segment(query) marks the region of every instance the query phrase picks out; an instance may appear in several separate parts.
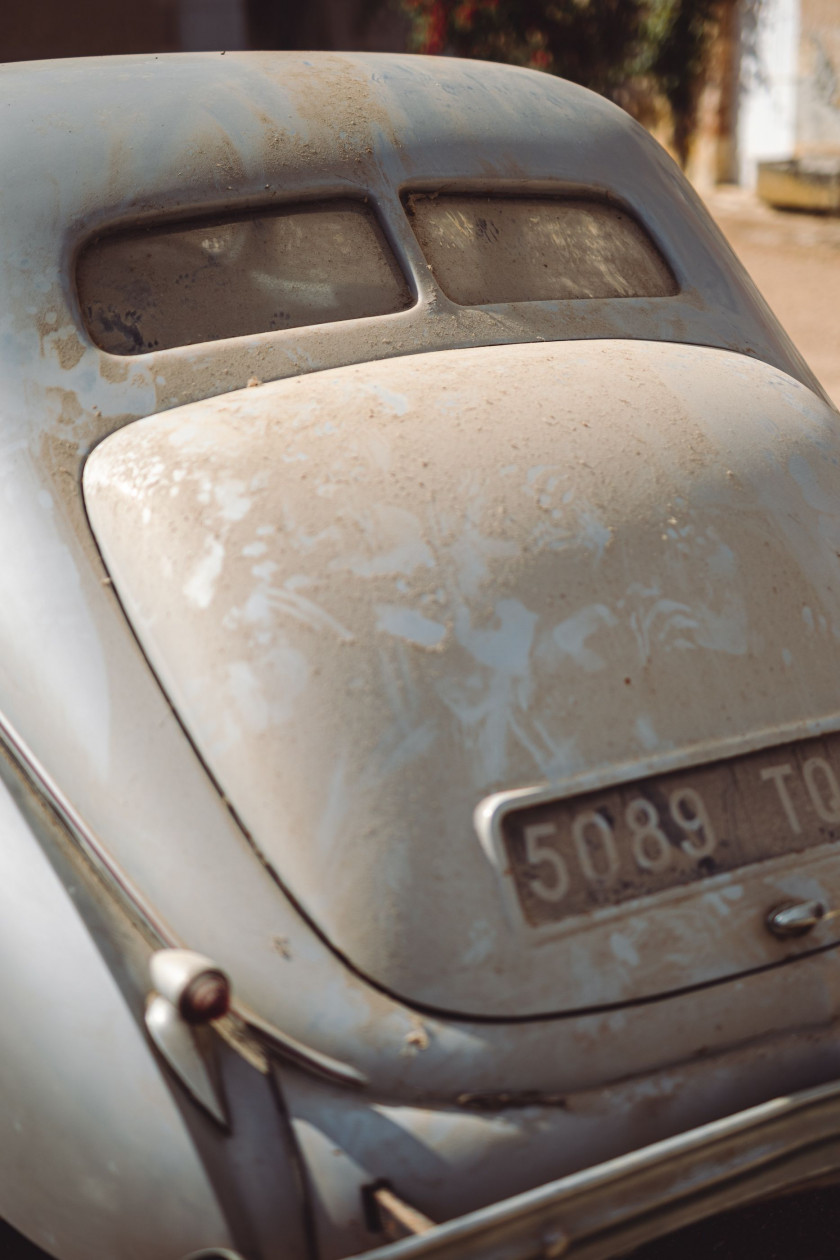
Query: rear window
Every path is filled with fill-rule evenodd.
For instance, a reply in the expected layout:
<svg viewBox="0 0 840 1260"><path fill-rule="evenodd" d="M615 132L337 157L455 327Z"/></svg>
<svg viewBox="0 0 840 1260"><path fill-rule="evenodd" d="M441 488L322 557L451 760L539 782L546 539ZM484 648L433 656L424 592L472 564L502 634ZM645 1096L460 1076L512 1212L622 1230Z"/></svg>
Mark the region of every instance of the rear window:
<svg viewBox="0 0 840 1260"><path fill-rule="evenodd" d="M77 264L77 288L83 316L92 341L111 354L125 355L333 321L394 313L411 305L413 297L371 209L362 203L348 200L296 205L266 214L210 219L104 235L87 244Z"/></svg>
<svg viewBox="0 0 840 1260"><path fill-rule="evenodd" d="M443 292L454 302L467 306L568 299L670 296L678 291L670 268L642 227L625 211L606 202L579 198L562 199L439 194L409 194L405 203L419 243Z"/></svg>

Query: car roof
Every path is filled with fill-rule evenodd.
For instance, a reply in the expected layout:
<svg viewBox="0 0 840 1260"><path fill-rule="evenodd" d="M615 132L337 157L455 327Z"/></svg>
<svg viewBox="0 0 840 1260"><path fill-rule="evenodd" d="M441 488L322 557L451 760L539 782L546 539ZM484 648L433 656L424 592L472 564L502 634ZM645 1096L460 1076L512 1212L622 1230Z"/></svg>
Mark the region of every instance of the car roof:
<svg viewBox="0 0 840 1260"><path fill-rule="evenodd" d="M81 412L130 418L262 380L423 350L524 341L628 337L714 345L759 357L820 390L669 156L628 114L586 89L545 74L499 64L404 55L288 52L153 55L10 64L1 68L5 109L0 145L0 251L7 277L0 315L4 349L32 384L72 391ZM143 354L129 363L94 346L86 333L75 283L75 262L86 243L103 232L204 216L228 215L342 195L368 200L416 299L410 309L391 314ZM631 212L657 243L676 277L678 292L670 296L458 307L439 288L403 210L406 193L447 191L605 196Z"/></svg>

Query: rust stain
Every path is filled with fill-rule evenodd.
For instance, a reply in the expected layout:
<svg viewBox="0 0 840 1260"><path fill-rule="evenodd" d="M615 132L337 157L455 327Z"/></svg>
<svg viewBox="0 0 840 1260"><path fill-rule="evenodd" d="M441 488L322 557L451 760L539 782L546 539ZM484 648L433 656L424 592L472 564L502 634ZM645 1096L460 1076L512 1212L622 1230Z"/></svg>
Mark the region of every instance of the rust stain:
<svg viewBox="0 0 840 1260"><path fill-rule="evenodd" d="M123 384L128 380L130 372L133 366L129 360L101 353L99 357L99 368L101 376L108 382L112 384Z"/></svg>
<svg viewBox="0 0 840 1260"><path fill-rule="evenodd" d="M44 392L48 402L55 415L56 422L61 425L68 425L75 424L84 414L75 391L57 387L47 387Z"/></svg>
<svg viewBox="0 0 840 1260"><path fill-rule="evenodd" d="M76 333L72 333L64 337L57 337L52 340L51 345L63 370L70 370L78 365L85 353L87 348Z"/></svg>

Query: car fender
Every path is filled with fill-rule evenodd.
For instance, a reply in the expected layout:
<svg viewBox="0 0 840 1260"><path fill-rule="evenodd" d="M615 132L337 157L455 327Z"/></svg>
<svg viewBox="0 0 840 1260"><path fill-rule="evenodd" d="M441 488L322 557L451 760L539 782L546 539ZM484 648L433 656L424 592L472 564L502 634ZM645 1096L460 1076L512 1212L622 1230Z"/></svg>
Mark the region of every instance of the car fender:
<svg viewBox="0 0 840 1260"><path fill-rule="evenodd" d="M45 1250L69 1260L119 1256L124 1260L183 1255L200 1248L232 1246L231 1233L179 1103L167 1083L139 1023L76 906L67 887L36 837L38 817L26 795L0 778L0 950L5 964L0 971L0 1132L0 1214Z"/></svg>

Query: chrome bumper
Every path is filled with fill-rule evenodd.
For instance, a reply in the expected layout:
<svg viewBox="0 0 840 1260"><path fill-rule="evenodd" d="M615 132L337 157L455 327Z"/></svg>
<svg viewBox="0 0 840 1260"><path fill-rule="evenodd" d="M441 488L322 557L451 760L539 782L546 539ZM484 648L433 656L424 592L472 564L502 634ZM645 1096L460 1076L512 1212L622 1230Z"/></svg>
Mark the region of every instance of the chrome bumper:
<svg viewBox="0 0 840 1260"><path fill-rule="evenodd" d="M595 1166L355 1257L359 1260L527 1260L538 1257L550 1260L571 1256L597 1260L617 1256L659 1236L712 1215L790 1189L818 1177L840 1173L840 1086L840 1082L780 1098Z"/></svg>

